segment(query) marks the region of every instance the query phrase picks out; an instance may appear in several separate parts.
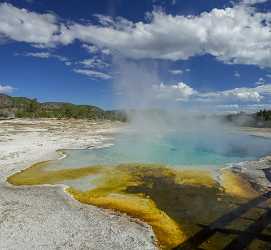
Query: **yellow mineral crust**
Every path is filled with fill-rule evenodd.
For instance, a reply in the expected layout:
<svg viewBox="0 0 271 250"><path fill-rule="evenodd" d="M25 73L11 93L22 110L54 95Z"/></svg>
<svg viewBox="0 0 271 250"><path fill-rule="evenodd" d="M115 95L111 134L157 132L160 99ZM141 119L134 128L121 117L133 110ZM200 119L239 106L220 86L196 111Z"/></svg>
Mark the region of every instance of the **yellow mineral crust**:
<svg viewBox="0 0 271 250"><path fill-rule="evenodd" d="M231 195L236 196L242 198L246 198L248 199L253 198L259 195L259 194L251 185L246 179L234 173L229 169L230 170L223 170L221 174L222 184L222 185L225 190L225 192Z"/></svg>
<svg viewBox="0 0 271 250"><path fill-rule="evenodd" d="M145 197L144 196L123 194L110 194L106 196L99 196L95 195L95 192L81 192L70 188L67 190L74 198L83 203L95 205L103 208L107 208L116 210L127 214L133 217L138 218L150 225L151 225L162 249L171 249L176 246L182 242L186 239L184 232L181 230L180 226L165 213L158 208L152 200Z"/></svg>
<svg viewBox="0 0 271 250"><path fill-rule="evenodd" d="M91 175L95 175L103 171L103 168L100 166L87 167L83 168L73 169L65 169L53 171L49 171L45 169L48 163L49 162L42 162L33 165L26 169L7 178L7 181L12 184L17 186L24 185L34 185L49 184L53 184L60 183L65 180L71 180L78 179L85 176Z"/></svg>
<svg viewBox="0 0 271 250"><path fill-rule="evenodd" d="M210 172L211 171L197 170L176 170L176 177L175 179L176 183L180 184L189 185L200 185L208 187L213 187L217 185L216 181L215 181Z"/></svg>
<svg viewBox="0 0 271 250"><path fill-rule="evenodd" d="M153 168L140 166L136 164L132 165L123 165L110 169L103 177L99 179L96 188L85 192L81 192L72 188L67 190L73 197L83 203L90 204L101 207L116 210L127 214L133 217L140 219L150 225L151 225L159 242L159 245L164 249L171 249L186 239L184 232L181 229L179 225L164 212L159 209L154 202L143 194L136 194L136 195L125 192L127 187L136 186L142 183L142 177L150 175L163 175L173 177L175 176L169 169L158 166L152 165Z"/></svg>
<svg viewBox="0 0 271 250"><path fill-rule="evenodd" d="M91 175L98 178L92 180L96 188L86 191L81 191L71 186L67 190L74 198L83 203L89 204L122 212L139 219L151 225L162 249L172 249L184 241L193 231L199 220L207 223L211 222L213 218L204 218L198 213L198 209L194 209L194 204L203 205L210 199L214 207L209 208L218 216L227 211L227 203L221 203L218 199L224 195L218 183L214 180L210 171L196 170L180 170L156 164L124 164L116 166L95 166L80 168L56 170L47 170L48 162L44 162L34 165L27 169L9 177L8 182L15 185L33 185L63 183L66 180L78 179L87 176ZM253 197L257 194L247 181L231 172L223 170L222 174L224 194L228 193L234 197L249 198ZM201 200L200 190L203 190L206 200ZM228 199L225 194L224 199ZM167 204L172 204L169 208ZM168 195L164 192L170 192ZM176 206L177 210L173 209Z"/></svg>

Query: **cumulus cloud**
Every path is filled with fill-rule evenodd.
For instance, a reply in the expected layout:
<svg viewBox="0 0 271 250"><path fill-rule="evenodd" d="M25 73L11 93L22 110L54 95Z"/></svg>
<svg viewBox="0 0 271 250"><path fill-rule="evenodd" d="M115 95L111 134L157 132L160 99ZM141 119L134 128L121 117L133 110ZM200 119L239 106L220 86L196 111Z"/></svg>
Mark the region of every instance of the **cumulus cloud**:
<svg viewBox="0 0 271 250"><path fill-rule="evenodd" d="M169 99L173 100L180 101L188 100L191 96L196 94L197 93L193 88L186 84L182 82L179 82L179 83L172 85L166 85L162 83L159 85L154 85L153 88L156 94L156 97L160 99Z"/></svg>
<svg viewBox="0 0 271 250"><path fill-rule="evenodd" d="M223 91L207 92L201 92L193 88L185 83L181 82L173 85L166 85L162 84L153 86L156 97L160 99L162 98L165 99L179 101L185 101L198 102L208 104L231 104L235 102L244 103L260 103L264 100L270 100L271 96L271 84L267 84L258 86L254 88L237 88Z"/></svg>
<svg viewBox="0 0 271 250"><path fill-rule="evenodd" d="M107 56L111 54L111 53L110 49L106 48L100 48L96 46L92 45L84 44L81 46L88 51L88 53L92 54L96 54L100 53Z"/></svg>
<svg viewBox="0 0 271 250"><path fill-rule="evenodd" d="M225 91L218 93L220 97L231 100L232 99L236 99L243 102L260 102L263 98L263 97L260 93L255 90L246 88L236 88L236 89Z"/></svg>
<svg viewBox="0 0 271 250"><path fill-rule="evenodd" d="M196 55L209 54L226 63L235 64L251 64L258 65L262 67L271 67L271 13L263 13L257 12L254 8L244 5L238 5L234 7L222 9L214 9L209 12L205 12L197 16L175 16L166 14L162 12L153 12L150 22L140 22L134 23L129 22L128 26L123 25L124 21L120 22L116 20L109 19L104 26L98 26L90 24L85 25L81 24L74 24L69 27L70 37L76 38L87 43L96 44L100 46L106 47L127 57L138 59L145 58L177 60L183 59L184 60Z"/></svg>
<svg viewBox="0 0 271 250"><path fill-rule="evenodd" d="M8 85L0 84L0 94L9 94L11 93L16 89L12 87L13 86Z"/></svg>
<svg viewBox="0 0 271 250"><path fill-rule="evenodd" d="M99 50L99 48L93 45L91 45L83 44L82 47L87 50L90 54L94 54L98 52Z"/></svg>
<svg viewBox="0 0 271 250"><path fill-rule="evenodd" d="M241 1L241 3L249 5L251 5L263 3L269 1L267 0L245 0Z"/></svg>
<svg viewBox="0 0 271 250"><path fill-rule="evenodd" d="M57 19L54 15L50 14L40 14L33 12L31 12L25 9L21 9L17 8L10 4L6 3L2 3L0 6L0 37L13 40L20 42L24 42L36 44L43 44L48 46L52 46L57 32L59 31L59 27L57 23Z"/></svg>
<svg viewBox="0 0 271 250"><path fill-rule="evenodd" d="M101 69L105 68L109 66L110 65L99 58L98 58L94 57L96 58L86 59L79 62L81 64L86 68L96 68Z"/></svg>
<svg viewBox="0 0 271 250"><path fill-rule="evenodd" d="M228 103L237 101L242 102L252 102L257 103L262 101L266 95L270 96L271 85L265 85L263 86L259 86L255 88L237 88L229 90L212 92L203 93L199 93L198 98L198 100L206 102L226 102Z"/></svg>
<svg viewBox="0 0 271 250"><path fill-rule="evenodd" d="M92 79L97 79L108 80L112 78L110 75L102 72L86 69L74 69L74 72L80 74L85 75Z"/></svg>
<svg viewBox="0 0 271 250"><path fill-rule="evenodd" d="M54 46L58 44L68 45L77 39L87 46L90 51L95 52L96 48L100 48L106 53L118 53L126 57L137 59L146 58L176 60L185 60L193 56L209 54L226 63L235 64L251 64L263 67L271 67L271 13L265 12L259 12L248 4L263 2L259 0L245 0L242 4L222 9L216 9L193 16L171 15L155 10L146 21L132 22L121 17L113 18L108 16L96 15L99 25L88 23L62 23L52 14L41 14L17 8L10 4L4 3L0 4L0 37L17 41L29 43L39 47Z"/></svg>

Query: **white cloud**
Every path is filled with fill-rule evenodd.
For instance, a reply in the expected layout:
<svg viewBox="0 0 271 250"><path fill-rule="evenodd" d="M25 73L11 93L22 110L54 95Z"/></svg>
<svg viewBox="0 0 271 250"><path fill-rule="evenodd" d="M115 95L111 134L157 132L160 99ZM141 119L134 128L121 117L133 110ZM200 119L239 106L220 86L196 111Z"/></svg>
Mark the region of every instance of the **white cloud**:
<svg viewBox="0 0 271 250"><path fill-rule="evenodd" d="M97 79L108 80L112 78L110 75L102 72L86 69L74 69L74 72L84 75L85 75L91 78L92 79Z"/></svg>
<svg viewBox="0 0 271 250"><path fill-rule="evenodd" d="M110 49L106 48L100 48L96 46L92 45L84 44L81 46L86 49L88 52L88 53L92 54L96 54L100 53L107 56L111 54L111 53Z"/></svg>
<svg viewBox="0 0 271 250"><path fill-rule="evenodd" d="M246 105L246 109L258 110L261 109L269 109L271 108L271 104L269 103L265 103L261 104L252 104Z"/></svg>
<svg viewBox="0 0 271 250"><path fill-rule="evenodd" d="M101 53L105 55L110 55L111 53L110 49L103 49L102 48Z"/></svg>
<svg viewBox="0 0 271 250"><path fill-rule="evenodd" d="M243 0L242 3L245 4L251 5L263 3L269 1L267 0Z"/></svg>
<svg viewBox="0 0 271 250"><path fill-rule="evenodd" d="M68 61L66 61L64 62L66 66L71 66L72 64L72 62Z"/></svg>
<svg viewBox="0 0 271 250"><path fill-rule="evenodd" d="M264 85L258 86L255 88L254 89L261 94L266 95L271 95L271 84L266 84Z"/></svg>
<svg viewBox="0 0 271 250"><path fill-rule="evenodd" d="M238 104L223 104L221 105L217 105L217 108L225 110L224 109L230 110L229 109L231 110L232 109L236 110L234 109L239 109L240 105Z"/></svg>
<svg viewBox="0 0 271 250"><path fill-rule="evenodd" d="M28 56L40 58L48 58L52 56L51 53L47 52L30 52L26 53L23 55Z"/></svg>
<svg viewBox="0 0 271 250"><path fill-rule="evenodd" d="M91 45L83 44L82 47L86 49L90 54L94 54L98 52L99 50L99 48L93 45Z"/></svg>
<svg viewBox="0 0 271 250"><path fill-rule="evenodd" d="M133 23L126 26L116 20L107 21L106 26L101 26L76 24L72 25L68 31L71 37L76 38L84 42L106 47L127 57L139 59L144 58L178 60L182 59L184 60L196 55L209 54L226 63L247 64L251 64L258 65L262 67L271 67L271 13L261 13L252 8L245 5L239 5L231 8L219 9L214 9L209 12L205 12L197 16L174 16L159 12L153 12L151 21L146 23L142 22Z"/></svg>
<svg viewBox="0 0 271 250"><path fill-rule="evenodd" d="M240 73L236 71L234 74L235 77L240 78Z"/></svg>
<svg viewBox="0 0 271 250"><path fill-rule="evenodd" d="M265 82L264 78L260 77L262 78L259 78L257 82L254 84L259 85L264 85L265 83Z"/></svg>
<svg viewBox="0 0 271 250"><path fill-rule="evenodd" d="M198 102L208 104L230 104L238 102L239 103L255 103L259 104L263 101L271 101L271 84L267 84L255 87L256 88L237 88L223 91L207 92L201 92L194 89L190 86L182 82L175 85L166 85L162 84L153 86L155 96L160 99L165 99L179 101L183 101Z"/></svg>
<svg viewBox="0 0 271 250"><path fill-rule="evenodd" d="M104 26L109 26L114 24L114 21L112 17L99 14L95 14L94 17L96 17L100 24Z"/></svg>
<svg viewBox="0 0 271 250"><path fill-rule="evenodd" d="M174 75L182 75L183 73L183 71L181 70L170 70L169 72Z"/></svg>
<svg viewBox="0 0 271 250"><path fill-rule="evenodd" d="M181 101L187 100L193 95L197 93L195 90L186 84L182 82L179 82L179 83L172 85L165 85L162 83L159 85L154 85L153 88L155 92L157 98L162 99L168 99L172 100Z"/></svg>
<svg viewBox="0 0 271 250"><path fill-rule="evenodd" d="M110 65L99 58L92 58L90 59L86 59L80 62L79 63L83 65L86 68L96 68L101 69L105 68L109 66Z"/></svg>
<svg viewBox="0 0 271 250"><path fill-rule="evenodd" d="M237 88L229 90L212 92L203 93L199 93L198 96L197 100L198 100L206 102L215 102L219 103L224 102L229 103L238 101L241 102L257 102L255 103L262 101L264 98L263 94L267 94L265 93L266 91L265 90L260 88L261 86L254 88ZM271 89L271 85L267 87Z"/></svg>
<svg viewBox="0 0 271 250"><path fill-rule="evenodd" d="M44 59L54 58L60 61L65 63L65 65L70 66L72 63L68 58L60 55L49 53L51 52L29 52L20 54L17 53L14 55L33 57Z"/></svg>
<svg viewBox="0 0 271 250"><path fill-rule="evenodd" d="M216 108L220 111L228 113L232 113L235 112L237 113L241 111L251 112L255 112L261 109L271 109L271 104L269 103L264 103L260 104L233 104L217 105Z"/></svg>
<svg viewBox="0 0 271 250"><path fill-rule="evenodd" d="M38 14L34 12L31 12L25 9L21 9L17 8L10 4L6 3L2 3L0 6L0 37L3 37L7 39L11 39L16 41L37 44L43 44L48 46L52 46L56 33L59 29L57 22L57 18L51 14Z"/></svg>
<svg viewBox="0 0 271 250"><path fill-rule="evenodd" d="M8 85L0 84L0 94L9 94L11 93L16 89L12 87L13 86Z"/></svg>
<svg viewBox="0 0 271 250"><path fill-rule="evenodd" d="M17 8L10 4L4 3L0 4L0 37L17 41L30 43L37 47L47 47L59 44L66 45L78 39L86 46L90 45L101 49L106 53L117 53L129 58L140 59L146 58L176 60L185 60L193 56L209 54L226 63L233 64L250 64L262 67L271 67L271 12L260 12L248 5L263 1L246 0L246 4L242 3L233 7L221 9L216 9L193 16L172 15L157 11L153 12L150 19L134 23L121 17L113 18L107 16L97 15L99 26L89 23L85 24L60 22L54 14L41 14ZM89 48L93 51L94 47Z"/></svg>
<svg viewBox="0 0 271 250"><path fill-rule="evenodd" d="M259 102L261 101L263 97L256 91L252 91L237 89L233 89L235 90L222 92L222 96L224 95L226 97L231 97L235 99L239 99L240 101L249 102Z"/></svg>

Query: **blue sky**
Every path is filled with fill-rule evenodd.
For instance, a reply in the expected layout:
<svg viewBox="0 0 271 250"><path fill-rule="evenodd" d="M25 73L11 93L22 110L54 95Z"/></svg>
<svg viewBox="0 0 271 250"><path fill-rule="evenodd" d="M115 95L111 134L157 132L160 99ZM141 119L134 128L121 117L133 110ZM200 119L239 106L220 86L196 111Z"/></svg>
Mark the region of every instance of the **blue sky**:
<svg viewBox="0 0 271 250"><path fill-rule="evenodd" d="M93 104L108 109L124 106L120 99L134 99L135 105L143 99L151 99L151 104L155 101L172 102L185 106L206 105L215 106L222 110L251 110L271 107L271 1L259 0L228 1L222 0L203 1L197 0L144 0L140 1L120 0L79 1L75 0L58 1L50 0L12 0L8 1L0 1L0 92L18 96L34 97L41 101L64 101L82 104Z"/></svg>

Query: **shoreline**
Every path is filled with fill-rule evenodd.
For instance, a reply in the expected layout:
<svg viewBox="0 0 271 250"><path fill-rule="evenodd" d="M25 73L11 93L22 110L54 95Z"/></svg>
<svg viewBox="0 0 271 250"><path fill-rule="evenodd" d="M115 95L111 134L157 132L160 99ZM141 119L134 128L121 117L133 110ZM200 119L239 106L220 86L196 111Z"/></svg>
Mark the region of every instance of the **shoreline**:
<svg viewBox="0 0 271 250"><path fill-rule="evenodd" d="M270 154L260 157L254 160L238 162L239 163L230 163L227 169L231 169L233 173L240 176L248 181L257 191L264 192L268 190L271 186L271 181L266 177L265 170L271 170L271 152ZM266 139L271 139L271 128L260 128L244 127L239 129L253 136L258 137Z"/></svg>

